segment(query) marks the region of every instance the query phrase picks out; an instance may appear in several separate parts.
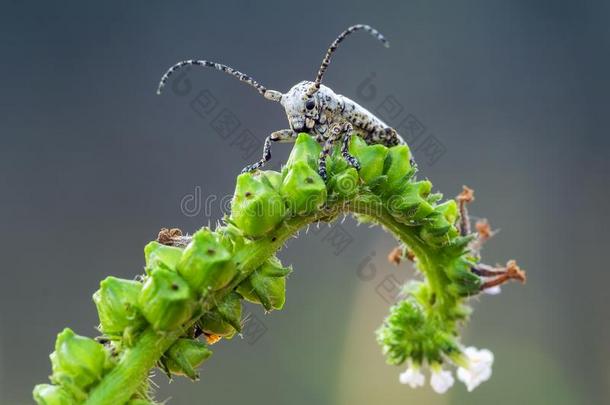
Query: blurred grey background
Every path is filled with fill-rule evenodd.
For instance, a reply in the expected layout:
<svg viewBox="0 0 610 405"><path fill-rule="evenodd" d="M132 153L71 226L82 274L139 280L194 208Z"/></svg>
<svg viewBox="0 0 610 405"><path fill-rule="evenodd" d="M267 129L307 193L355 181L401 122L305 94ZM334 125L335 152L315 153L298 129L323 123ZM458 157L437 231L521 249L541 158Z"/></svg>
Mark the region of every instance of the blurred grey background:
<svg viewBox="0 0 610 405"><path fill-rule="evenodd" d="M501 295L477 298L472 322L465 328L464 343L490 349L497 355L492 379L468 395L460 383L444 396L398 384L399 369L385 365L373 333L388 312L384 282L411 278L414 272L407 263L396 269L384 258L395 242L380 230L356 226L353 220L303 235L280 254L285 263L294 264L285 310L265 316L259 308L249 308L257 336L218 343L197 384L158 376L159 399L172 397L171 404L351 404L603 404L610 403L610 326L608 311L608 236L609 136L610 6L609 2L501 1L200 2L63 2L3 1L0 16L0 140L0 202L2 266L0 288L0 401L7 404L30 404L32 386L47 379L54 336L67 325L80 334L95 335L96 311L90 298L105 275L131 278L143 270L143 246L164 226L175 226L191 232L222 217L221 197L232 194L236 173L260 156L245 146L244 129L260 144L269 132L287 127L281 107L260 97L255 91L220 73L201 69L189 72L190 87L169 89L160 98L154 94L159 77L172 63L185 58L209 58L241 69L268 87L284 91L300 80L313 79L327 46L341 30L354 23L369 23L389 37L392 46L386 50L363 32L351 36L336 53L324 83L374 111L389 98L399 103L400 117L388 123L397 126L402 117L413 116L421 126L418 142L434 140L444 152L429 160L426 148L413 145L423 176L451 198L466 184L477 190L471 212L502 230L484 252L484 261L494 264L514 257L528 272L528 285L507 285ZM218 131L213 120L223 109L240 122L235 134ZM207 116L191 106L202 90L215 97L217 108ZM286 158L290 146L274 146L274 168ZM338 247L332 232L340 232L350 243Z"/></svg>

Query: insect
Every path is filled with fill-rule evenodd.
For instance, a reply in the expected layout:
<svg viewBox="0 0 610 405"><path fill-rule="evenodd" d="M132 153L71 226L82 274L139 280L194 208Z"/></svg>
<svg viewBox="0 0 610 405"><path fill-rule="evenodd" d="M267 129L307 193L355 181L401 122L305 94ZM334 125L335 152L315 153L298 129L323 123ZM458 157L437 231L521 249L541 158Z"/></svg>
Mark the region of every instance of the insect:
<svg viewBox="0 0 610 405"><path fill-rule="evenodd" d="M346 29L333 41L326 52L314 81L302 81L295 85L286 93L268 89L249 76L226 65L205 60L187 60L176 63L162 77L158 87L157 94L161 93L170 76L179 69L186 66L200 66L213 68L224 72L253 87L266 99L278 102L284 107L290 128L273 132L265 139L262 158L257 162L244 168L241 173L261 169L271 157L271 142L294 142L299 132L307 132L324 146L320 154L318 172L323 179L327 179L326 160L335 143L341 142L341 155L352 166L359 170L360 164L348 151L349 143L353 133L360 135L367 144L380 144L391 146L405 143L402 137L392 128L362 106L347 97L337 94L331 89L321 83L332 56L342 41L353 32L361 30L368 32L382 43L385 47L389 47L389 43L384 36L375 29L367 25L357 24Z"/></svg>

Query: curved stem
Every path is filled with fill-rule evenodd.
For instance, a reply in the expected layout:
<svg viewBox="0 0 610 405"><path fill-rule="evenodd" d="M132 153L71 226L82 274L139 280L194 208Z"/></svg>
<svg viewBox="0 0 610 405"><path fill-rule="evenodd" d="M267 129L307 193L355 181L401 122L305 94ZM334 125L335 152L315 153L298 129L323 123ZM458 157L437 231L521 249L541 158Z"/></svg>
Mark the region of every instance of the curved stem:
<svg viewBox="0 0 610 405"><path fill-rule="evenodd" d="M443 264L438 261L435 254L436 249L423 241L414 230L413 226L405 225L396 221L382 204L376 204L373 207L367 204L358 204L356 200L356 204L348 205L349 210L355 213L373 216L376 221L383 226L393 234L413 251L419 262L418 268L425 273L428 282L432 290L437 298L437 302L446 305L454 299L446 292L442 285L447 283L446 276L443 271Z"/></svg>
<svg viewBox="0 0 610 405"><path fill-rule="evenodd" d="M327 184L320 179L311 162L317 162L321 146L307 134L300 134L287 165L287 172L266 172L261 175L243 174L238 177L231 215L226 225L213 231L207 228L201 230L202 239L183 237L180 232L166 230L172 246L161 250L163 259L152 259L147 252L147 278L140 284L127 280L120 281L125 292L97 307L100 314L110 308L120 321L131 316L122 305L141 311L150 324L139 323L135 339L124 337L115 353L117 361L107 367L109 353L91 339L72 335L76 345L83 345L85 350L69 349L69 365L82 360L81 369L87 370L97 359L85 359L92 346L103 353L105 361L98 384L81 383L89 389L86 405L113 405L148 401L147 389L149 373L163 358L185 360L187 351L173 345L179 338L207 351L195 338L197 327L216 336L216 328L206 329L206 315L217 315L230 323L233 332L239 328L240 308L226 310L234 297L262 303L267 308L281 308L285 295L285 279L278 279L278 284L265 278L279 277L264 274L266 261L272 268L274 260L269 261L290 237L309 224L332 221L341 213L349 213L382 226L408 247L415 257L418 270L424 274L425 281L414 284L396 304L377 332L377 338L389 364L399 365L405 363L439 365L445 361L462 364L463 354L459 340L459 327L470 313L463 300L480 292L482 287L503 283L511 278L525 281L525 275L512 260L501 271L472 264L479 259L479 250L469 246L472 236L461 235L455 225L459 213L453 200L438 205L439 194L430 194L430 181L418 181L413 177L415 169L409 162L409 150L404 144L389 149L379 145L367 145L361 138L354 138L350 150L362 164L360 172L339 160L328 166L333 174ZM58 398L75 396L70 380L63 379L64 370L56 370L65 343L58 335L56 350L53 355L53 385L41 384L34 389L34 396L38 403L56 403ZM160 303L173 309L159 309L157 318L170 317L179 312L169 331L154 330L150 314L143 313L158 291ZM211 240L221 245L224 256L208 259L217 250L204 246L212 233ZM281 288L281 304L271 306L267 300ZM188 282L183 271L192 271L206 279ZM200 255L198 264L182 264L194 254ZM240 288L250 285L255 295L249 298ZM163 285L165 275L176 278L176 284ZM174 292L180 288L177 282L187 283L173 302ZM81 370L76 367L65 375L76 378ZM496 280L484 282L485 274L498 275ZM188 243L189 254L179 251ZM130 331L119 322L117 330ZM191 366L188 376L196 377ZM281 211L261 212L279 207ZM201 361L193 359L193 367ZM165 266L178 273L169 273ZM255 215L263 214L260 222ZM84 391L79 400L87 395ZM162 246L151 244L156 249Z"/></svg>
<svg viewBox="0 0 610 405"><path fill-rule="evenodd" d="M126 403L138 389L166 350L198 319L197 315L182 329L168 333L155 332L150 326L140 336L133 347L126 349L118 363L91 392L85 404L90 405L113 405ZM305 217L295 217L288 220L272 234L248 244L235 254L233 259L240 269L240 276L235 278L229 285L214 294L202 303L199 313L211 310L226 295L232 291L254 271L268 259L295 233L304 226L318 221L322 218L334 218L340 211L340 207L336 206Z"/></svg>
<svg viewBox="0 0 610 405"><path fill-rule="evenodd" d="M137 390L148 376L150 371L168 348L180 337L182 331L175 331L171 333L161 334L148 327L140 336L135 345L125 351L119 363L111 372L106 375L97 387L93 389L85 404L108 405L126 403Z"/></svg>
<svg viewBox="0 0 610 405"><path fill-rule="evenodd" d="M420 261L422 271L425 271L433 291L437 294L438 302L446 302L441 280L444 276L442 269L434 260L432 248L419 238L415 227L402 224L396 221L381 204L364 202L357 197L350 203L337 203L326 209L309 216L295 217L290 219L274 232L267 236L246 245L236 253L233 260L240 269L240 276L235 278L229 285L211 296L202 303L199 314L215 307L215 303L232 291L256 269L275 253L293 234L303 227L321 220L331 220L344 210L371 216L380 224L384 226L411 249ZM128 401L141 385L143 380L148 377L149 370L153 368L166 350L196 321L196 317L182 329L169 333L159 333L149 328L139 337L134 346L126 350L118 363L91 392L85 404L90 405L122 404Z"/></svg>

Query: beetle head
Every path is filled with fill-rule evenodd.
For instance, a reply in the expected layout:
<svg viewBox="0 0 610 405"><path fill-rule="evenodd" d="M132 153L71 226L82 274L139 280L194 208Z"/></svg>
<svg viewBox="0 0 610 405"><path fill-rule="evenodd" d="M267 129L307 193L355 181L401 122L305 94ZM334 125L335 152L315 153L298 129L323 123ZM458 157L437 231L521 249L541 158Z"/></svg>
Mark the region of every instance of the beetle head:
<svg viewBox="0 0 610 405"><path fill-rule="evenodd" d="M320 117L324 107L320 92L310 95L308 93L308 89L310 89L313 83L310 81L302 81L291 88L286 94L282 95L280 102L284 108L292 130L296 132L311 132L316 124L320 121Z"/></svg>

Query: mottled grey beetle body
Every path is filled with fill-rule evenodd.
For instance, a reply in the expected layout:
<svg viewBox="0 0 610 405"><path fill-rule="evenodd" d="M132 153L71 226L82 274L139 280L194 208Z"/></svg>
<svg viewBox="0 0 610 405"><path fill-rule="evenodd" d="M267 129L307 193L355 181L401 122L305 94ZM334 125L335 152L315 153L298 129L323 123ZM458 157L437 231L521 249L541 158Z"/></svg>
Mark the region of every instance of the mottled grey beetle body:
<svg viewBox="0 0 610 405"><path fill-rule="evenodd" d="M336 142L342 141L342 155L352 166L359 168L358 161L347 152L352 133L357 133L369 144L380 144L391 146L405 143L393 128L388 127L383 121L351 99L336 93L320 83L330 62L330 58L339 44L348 35L357 30L365 30L380 40L387 48L388 42L378 31L367 25L358 24L350 27L339 35L328 49L314 81L303 81L295 85L286 93L268 89L250 77L228 66L213 62L201 60L188 60L180 62L171 67L161 79L158 90L159 94L172 74L181 67L191 65L211 67L229 74L254 87L267 99L278 102L284 107L290 128L274 132L266 138L261 160L244 168L243 172L251 171L261 168L271 158L270 147L271 142L292 142L300 132L306 132L314 136L318 142L323 144L319 162L319 173L326 180L326 159Z"/></svg>
<svg viewBox="0 0 610 405"><path fill-rule="evenodd" d="M326 86L321 85L319 90L312 97L315 103L314 108L308 111L306 104L309 99L306 91L315 83L308 81L302 81L291 88L286 94L282 95L280 102L285 109L290 126L293 132L306 132L326 141L328 128L333 124L343 124L348 123L352 124L354 131L359 133L368 144L382 143L390 146L394 144L405 142L397 135L388 139L386 135L388 126L381 120L354 101L335 92Z"/></svg>

